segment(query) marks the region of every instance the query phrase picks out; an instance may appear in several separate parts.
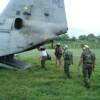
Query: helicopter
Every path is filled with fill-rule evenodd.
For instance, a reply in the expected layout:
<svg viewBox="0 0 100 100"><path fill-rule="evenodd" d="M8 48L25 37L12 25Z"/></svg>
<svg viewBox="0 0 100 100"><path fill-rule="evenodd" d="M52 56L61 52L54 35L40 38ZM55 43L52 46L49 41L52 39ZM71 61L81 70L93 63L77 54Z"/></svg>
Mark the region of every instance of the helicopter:
<svg viewBox="0 0 100 100"><path fill-rule="evenodd" d="M68 28L65 13L64 0L0 0L1 1L0 3L4 4L5 3L1 3L5 1L6 4L5 5L0 13L0 66L10 68L10 67L18 69L26 69L29 67L28 64L26 64L20 61L15 59L14 55L19 53L34 49L40 45L56 38L60 35L67 33ZM1 10L1 6L0 8Z"/></svg>

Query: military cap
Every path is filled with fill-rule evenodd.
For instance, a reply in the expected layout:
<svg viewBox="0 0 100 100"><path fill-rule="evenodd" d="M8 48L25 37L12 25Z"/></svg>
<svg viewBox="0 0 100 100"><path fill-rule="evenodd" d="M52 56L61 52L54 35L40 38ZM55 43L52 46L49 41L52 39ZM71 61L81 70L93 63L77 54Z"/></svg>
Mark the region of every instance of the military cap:
<svg viewBox="0 0 100 100"><path fill-rule="evenodd" d="M88 49L90 47L88 45L84 45L84 48Z"/></svg>

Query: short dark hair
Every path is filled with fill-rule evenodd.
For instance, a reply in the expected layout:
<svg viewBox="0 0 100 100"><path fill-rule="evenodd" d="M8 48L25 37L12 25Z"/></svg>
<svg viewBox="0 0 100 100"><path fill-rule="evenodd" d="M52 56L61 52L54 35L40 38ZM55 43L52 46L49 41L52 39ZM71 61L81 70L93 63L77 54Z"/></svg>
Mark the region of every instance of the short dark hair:
<svg viewBox="0 0 100 100"><path fill-rule="evenodd" d="M45 47L41 47L40 50L42 51L46 49Z"/></svg>

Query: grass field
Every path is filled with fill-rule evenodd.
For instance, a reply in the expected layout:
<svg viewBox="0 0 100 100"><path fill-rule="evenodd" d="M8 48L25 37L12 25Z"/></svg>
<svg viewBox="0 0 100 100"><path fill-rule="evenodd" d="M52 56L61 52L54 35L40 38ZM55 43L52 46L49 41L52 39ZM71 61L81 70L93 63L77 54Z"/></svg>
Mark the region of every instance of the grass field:
<svg viewBox="0 0 100 100"><path fill-rule="evenodd" d="M92 79L92 86L89 90L85 88L82 79L83 81L81 70L80 68L80 71L77 71L77 66L81 50L75 49L73 49L74 59L74 65L71 66L71 69L72 79L68 80L63 78L64 76L63 70L63 66L62 64L61 69L57 70L55 68L55 64L54 59L53 50L49 50L49 52L52 56L52 61L49 61L47 62L48 70L46 71L40 68L40 62L38 61L38 57L39 55L37 50L35 50L17 55L16 58L28 63L32 64L31 68L28 69L23 71L17 71L8 69L0 68L0 100L100 100L100 50L98 49L92 50L95 52L96 56L96 65L95 72L93 72Z"/></svg>

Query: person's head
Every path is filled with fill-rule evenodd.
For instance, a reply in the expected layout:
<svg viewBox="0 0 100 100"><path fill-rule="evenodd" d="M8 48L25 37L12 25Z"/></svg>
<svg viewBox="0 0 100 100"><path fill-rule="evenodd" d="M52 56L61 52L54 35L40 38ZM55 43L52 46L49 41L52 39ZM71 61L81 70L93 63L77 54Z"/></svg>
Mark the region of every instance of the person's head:
<svg viewBox="0 0 100 100"><path fill-rule="evenodd" d="M89 49L89 47L87 44L85 45L84 46L85 49Z"/></svg>
<svg viewBox="0 0 100 100"><path fill-rule="evenodd" d="M82 49L84 50L82 51L87 51L91 48L86 44L85 44Z"/></svg>
<svg viewBox="0 0 100 100"><path fill-rule="evenodd" d="M81 48L84 49L82 50L89 49L89 45L87 44L81 44Z"/></svg>
<svg viewBox="0 0 100 100"><path fill-rule="evenodd" d="M68 45L65 45L64 48L64 50L67 50L68 49Z"/></svg>
<svg viewBox="0 0 100 100"><path fill-rule="evenodd" d="M40 49L40 51L42 51L46 49L45 47L41 46Z"/></svg>
<svg viewBox="0 0 100 100"><path fill-rule="evenodd" d="M60 47L61 45L62 44L58 43L57 42L56 47Z"/></svg>

